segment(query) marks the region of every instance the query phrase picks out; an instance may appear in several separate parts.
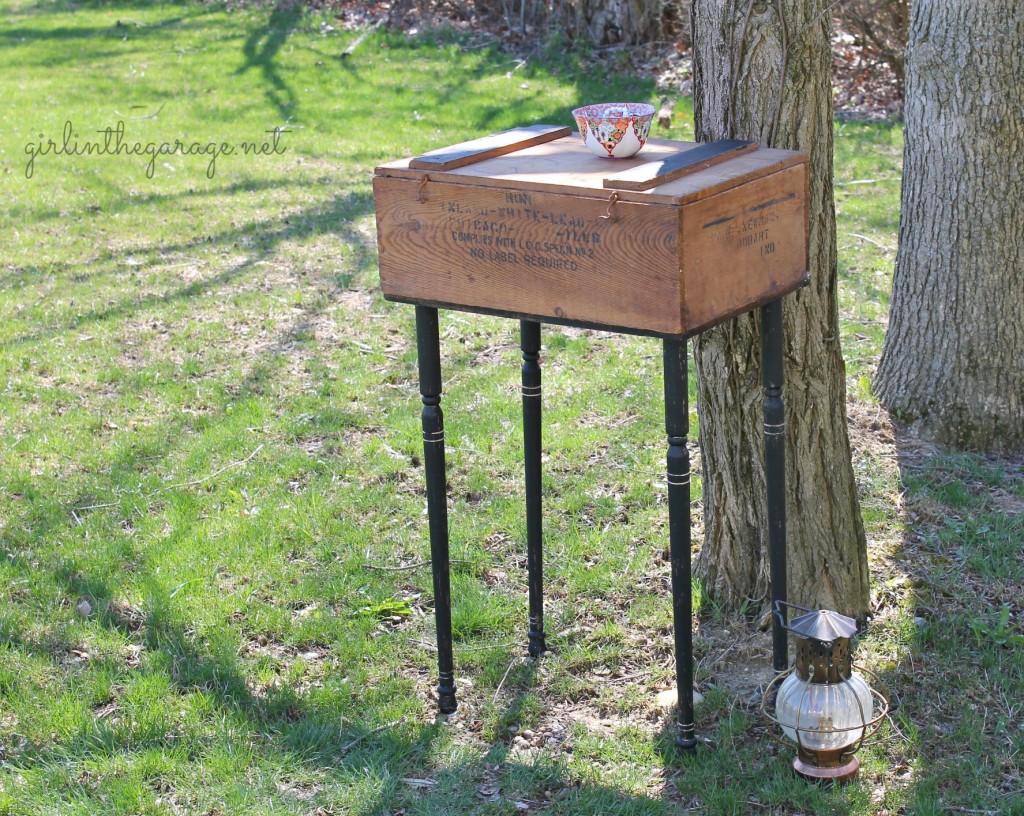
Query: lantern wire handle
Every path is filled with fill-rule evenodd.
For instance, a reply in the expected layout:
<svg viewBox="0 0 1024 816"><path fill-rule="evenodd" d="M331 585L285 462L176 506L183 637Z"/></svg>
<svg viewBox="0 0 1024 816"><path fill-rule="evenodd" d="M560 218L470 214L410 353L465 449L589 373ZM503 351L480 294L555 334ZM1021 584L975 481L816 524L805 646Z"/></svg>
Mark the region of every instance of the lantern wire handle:
<svg viewBox="0 0 1024 816"><path fill-rule="evenodd" d="M862 730L862 734L855 744L858 750L863 741L874 735L880 727L881 722L890 712L890 700L882 691L869 684L868 688L873 698L881 704L880 713L870 720L866 720L861 724L843 728L836 728L825 730L782 723L775 715L768 712L767 708L773 687L780 685L785 678L794 671L794 666L777 675L766 687L759 710L764 719L782 728L789 728L797 733L796 745L791 740L779 736L773 731L769 732L770 736L778 742L790 748L800 748L802 744L799 738L801 732L812 734L839 733L858 730ZM857 667L858 671L871 677L879 685L883 685L877 674L862 667ZM874 706L871 713L874 714Z"/></svg>
<svg viewBox="0 0 1024 816"><path fill-rule="evenodd" d="M789 625L783 607L787 607L807 613L814 613L820 611L782 600L776 600L774 614L778 620L782 628L800 636L804 638L804 634L798 631ZM833 646L831 641L822 641L829 649Z"/></svg>

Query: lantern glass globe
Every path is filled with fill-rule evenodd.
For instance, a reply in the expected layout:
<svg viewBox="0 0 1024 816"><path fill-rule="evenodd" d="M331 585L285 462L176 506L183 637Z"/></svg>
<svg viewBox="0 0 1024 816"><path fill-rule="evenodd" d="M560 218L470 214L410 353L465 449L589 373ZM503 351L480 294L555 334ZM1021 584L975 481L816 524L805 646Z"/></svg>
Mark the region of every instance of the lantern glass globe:
<svg viewBox="0 0 1024 816"><path fill-rule="evenodd" d="M795 671L783 681L776 699L776 716L786 735L808 751L827 751L840 749L858 742L863 738L866 724L872 720L874 703L870 687L855 671L848 679L838 683L813 683L801 678Z"/></svg>

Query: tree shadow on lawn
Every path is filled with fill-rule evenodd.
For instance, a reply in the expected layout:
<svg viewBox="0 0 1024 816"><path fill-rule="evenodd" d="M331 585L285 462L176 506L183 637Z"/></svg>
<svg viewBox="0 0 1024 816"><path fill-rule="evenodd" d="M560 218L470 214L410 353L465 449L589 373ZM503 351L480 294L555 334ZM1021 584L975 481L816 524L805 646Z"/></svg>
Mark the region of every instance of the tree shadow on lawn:
<svg viewBox="0 0 1024 816"><path fill-rule="evenodd" d="M24 612L12 603L0 618L0 643L51 662L68 674L58 694L74 693L77 672L106 673L124 683L152 675L164 676L183 695L194 691L212 695L227 713L238 713L251 723L252 731L282 752L317 756L329 744L336 753L338 737L337 703L326 713L287 683L265 687L252 684L253 663L243 664L245 636L228 623L221 629L197 629L186 595L175 597L191 580L172 587L173 579L161 577L148 552L162 544L115 532L85 536L80 547L62 547L55 554L48 543L82 539L81 528L95 512L111 513L114 529L150 512L152 505L175 500L170 492L119 494L126 472L134 473L140 485L190 431L190 418L182 414L162 423L151 437L120 446L117 455L109 457L102 472L89 473L71 501L62 501L51 493L18 483L9 485L27 504L27 510L6 528L2 546L7 569L14 573L13 586L27 586ZM80 759L92 753L143 748L122 724L118 730L99 714L76 736L57 748L46 743L0 746L0 754L14 766L29 767L66 751ZM134 667L105 645L97 648L83 629L95 624L123 638L126 646L139 648ZM146 745L175 749L175 734L150 734ZM33 619L31 609L39 603L53 608L58 614L46 622ZM170 534L187 540L191 533L188 525L180 525ZM238 390L240 399L261 380L258 376ZM94 711L108 708L117 698L95 701ZM338 692L342 711L348 711L349 694ZM294 657L292 649L275 657ZM87 603L84 615L75 608Z"/></svg>
<svg viewBox="0 0 1024 816"><path fill-rule="evenodd" d="M458 713L421 732L417 751L407 761L392 767L392 776L372 801L353 812L353 816L375 816L394 813L417 814L542 812L549 814L630 814L654 816L683 813L722 814L772 813L777 814L813 813L819 816L840 816L862 810L870 792L857 786L831 788L812 785L796 778L790 767L791 757L780 751L763 729L738 723L731 712L721 712L720 722L703 723L702 733L713 732L724 740L721 746L688 752L676 748L673 718L665 716L660 730L653 733L628 729L600 734L578 732L551 750L517 745L512 736L486 741L465 742ZM388 728L383 733L362 729L357 737L358 745L344 754L343 762L350 767L373 766L383 755L397 757ZM503 725L519 721L525 699L533 693L538 671L535 664L503 703L496 720ZM763 744L759 754L730 742L753 727L752 739ZM466 761L452 762L450 758L476 754Z"/></svg>
<svg viewBox="0 0 1024 816"><path fill-rule="evenodd" d="M944 450L928 443L882 412L871 426L876 446L898 471L901 499L897 511L901 539L874 569L874 617L869 629L882 629L881 637L899 647L880 658L882 682L892 698L893 708L876 753L887 763L892 802L917 815L947 812L1024 813L1024 710L1019 701L1024 681L1024 550L1024 462Z"/></svg>
<svg viewBox="0 0 1024 816"><path fill-rule="evenodd" d="M166 36L162 29L188 22L191 18L180 17L162 21L151 26L129 22L116 21L110 26L65 26L47 29L41 29L29 27L7 28L0 31L0 42L8 40L16 44L23 40L28 42L49 41L72 41L79 43L83 40L98 38L123 40L128 38L130 32L133 39L145 36L150 28L161 37ZM49 57L46 64L55 66L74 61L80 61L86 58L97 59L109 56L126 57L125 52L120 50L107 52L91 50L85 55L80 48L57 56L51 64ZM151 3L146 3L146 7L151 7Z"/></svg>
<svg viewBox="0 0 1024 816"><path fill-rule="evenodd" d="M431 72L430 57L423 58L424 72L416 84L406 87L380 88L382 100L391 97L399 100L400 117L389 122L389 127L401 127L402 117L413 114L417 120L446 122L449 128L457 128L460 135L441 135L428 149L489 135L495 131L540 123L576 126L570 111L579 106L613 98L628 98L641 102L655 96L655 78L637 75L626 69L608 71L597 56L575 48L547 49L539 55L535 52L522 60L517 53L502 50L492 43L485 49L468 48L455 59L463 59L467 53L479 53L479 63L466 65L466 71ZM391 62L403 57L406 50L417 62L417 51L465 46L465 35L451 28L426 28L413 36L394 31L382 33L379 45L374 37L351 57L336 62L342 77L354 84L377 85L373 61L360 59L364 49L388 46ZM532 80L549 78L576 85L575 100L561 104L545 98L540 113L531 88ZM478 81L500 79L510 82L503 91L496 91L491 83L481 90ZM403 158L397 155L387 160Z"/></svg>
<svg viewBox="0 0 1024 816"><path fill-rule="evenodd" d="M268 100L277 110L285 123L296 114L298 103L296 94L283 78L275 61L278 53L304 16L304 5L302 0L277 0L275 5L265 25L252 31L243 46L245 62L235 73L239 75L258 68L267 87L265 92Z"/></svg>
<svg viewBox="0 0 1024 816"><path fill-rule="evenodd" d="M72 61L91 60L111 55L125 57L125 51L99 52L83 48L81 41L96 38L124 40L166 36L166 29L190 23L202 23L202 18L211 14L212 10L186 0L163 2L162 6L176 6L185 13L150 23L128 18L116 18L109 25L67 25L45 28L22 25L0 29L0 43L5 39L13 41L71 40L78 41L78 46L64 54L49 55L54 66ZM30 6L5 11L8 20L29 23L35 18L55 14L68 15L60 19L75 20L73 13L78 10L97 11L111 10L120 12L151 11L154 7L152 0L40 0Z"/></svg>
<svg viewBox="0 0 1024 816"><path fill-rule="evenodd" d="M281 178L260 180L248 179L221 186L197 190L190 188L171 193L155 192L125 196L123 185L106 185L109 190L118 196L114 202L103 205L102 210L90 216L94 220L104 219L139 208L154 205L158 206L189 201L200 201L210 198L282 190L299 186L302 182ZM41 209L14 204L7 212L11 220L37 224L65 220L68 215L68 210L56 207ZM0 273L0 288L6 288L20 283L26 273L26 269L14 267ZM81 263L63 262L33 269L34 272L57 273L83 267ZM170 248L173 244L161 244L159 248ZM160 258L153 256L154 263L158 262Z"/></svg>
<svg viewBox="0 0 1024 816"><path fill-rule="evenodd" d="M59 622L39 641L5 624L0 640L74 671L106 671L123 681L154 675L163 677L183 696L197 691L216 700L213 716L232 717L255 744L256 760L265 766L290 767L297 763L321 773L326 794L309 799L310 812L320 804L330 813L332 785L359 785L363 791L351 816L406 814L545 812L570 816L619 813L656 816L688 812L737 815L754 812L845 814L858 810L869 793L850 789L822 789L793 780L788 761L754 720L730 703L698 711L699 732L716 738L718 747L684 755L676 750L670 718L665 718L660 731L575 732L550 751L514 746L508 726L522 721L528 707L553 705L561 695L538 693L540 663L526 662L508 677L503 693L468 687L463 681L485 674L500 676L509 654L497 649L470 673L461 672L461 712L433 723L435 701L423 693L423 684L369 675L353 684L330 683L319 693L302 693L290 682L265 686L253 684L255 666L231 623L218 633L197 634L186 598L152 574L154 569L132 538L110 546L104 565L90 552L42 565L27 545L75 528L74 518L60 505L44 507L18 525L25 534L5 543L9 560L35 582L48 581L72 603L85 598L92 605L95 624L122 635L126 642L143 647L143 664L130 670L113 655L90 660L79 669L67 667L77 653L93 649ZM102 712L118 702L117 696L93 701L94 718L64 745L32 744L7 752L8 767L27 769L53 760L87 761L115 753L130 756L139 750L178 750L182 736L144 724L137 729L113 725ZM137 578L147 597L139 608L126 603L121 586L127 577ZM494 723L502 737L488 741L471 735L479 715ZM147 467L127 449L111 465L112 470ZM168 449L186 421L178 419L162 435ZM91 501L103 488L94 483L77 501ZM335 664L333 670L344 674L359 668ZM660 778L647 779L653 765Z"/></svg>
<svg viewBox="0 0 1024 816"><path fill-rule="evenodd" d="M47 326L0 343L0 353L38 343L92 324L120 319L179 301L197 298L217 289L227 290L235 283L254 272L258 263L285 241L305 239L327 233L337 234L354 251L356 268L362 272L374 264L377 255L365 246L365 236L354 227L354 220L372 212L372 193L367 190L342 193L329 200L269 222L256 221L208 235L175 242L163 242L156 245L126 247L113 254L106 262L115 270L124 258L131 258L148 265L163 266L166 256L175 256L199 246L244 246L246 257L242 262L226 266L212 276L195 280L179 288L134 299L125 298L108 307L79 313L64 323ZM24 273L11 273L20 279Z"/></svg>

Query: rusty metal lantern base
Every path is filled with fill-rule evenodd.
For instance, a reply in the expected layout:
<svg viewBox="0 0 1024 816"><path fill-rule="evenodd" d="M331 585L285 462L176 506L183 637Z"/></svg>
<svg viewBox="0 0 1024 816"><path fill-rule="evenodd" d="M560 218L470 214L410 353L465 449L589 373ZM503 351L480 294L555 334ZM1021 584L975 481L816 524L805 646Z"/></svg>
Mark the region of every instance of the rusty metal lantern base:
<svg viewBox="0 0 1024 816"><path fill-rule="evenodd" d="M807 757L798 756L793 762L793 767L798 775L812 781L831 782L842 784L852 781L857 775L859 768L859 760L854 756L848 754L842 758L847 760L841 764L833 761L837 754L845 753L845 749L837 752L821 752L816 764L809 751Z"/></svg>

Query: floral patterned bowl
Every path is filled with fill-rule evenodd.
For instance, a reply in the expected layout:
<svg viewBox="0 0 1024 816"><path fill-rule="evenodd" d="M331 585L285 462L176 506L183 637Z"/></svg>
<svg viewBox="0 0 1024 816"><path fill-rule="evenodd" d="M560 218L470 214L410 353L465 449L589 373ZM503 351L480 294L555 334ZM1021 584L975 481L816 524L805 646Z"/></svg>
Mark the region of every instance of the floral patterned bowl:
<svg viewBox="0 0 1024 816"><path fill-rule="evenodd" d="M625 158L635 155L644 145L647 139L655 111L654 107L648 104L628 103L604 103L585 106L575 109L573 114L585 143L596 155L607 158Z"/></svg>

